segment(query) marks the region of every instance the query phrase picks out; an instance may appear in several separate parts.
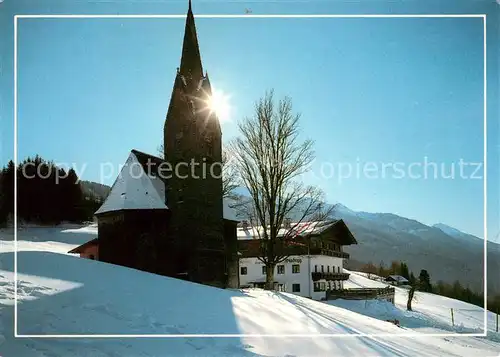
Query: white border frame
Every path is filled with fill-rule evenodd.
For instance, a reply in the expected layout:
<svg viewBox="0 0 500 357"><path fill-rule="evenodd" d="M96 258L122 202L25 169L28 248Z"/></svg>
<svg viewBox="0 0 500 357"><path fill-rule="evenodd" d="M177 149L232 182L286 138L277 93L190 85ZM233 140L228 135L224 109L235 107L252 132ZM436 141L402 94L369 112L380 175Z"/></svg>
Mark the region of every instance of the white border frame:
<svg viewBox="0 0 500 357"><path fill-rule="evenodd" d="M488 314L487 305L487 169L487 73L486 36L487 32L486 21L486 14L384 14L375 14L357 15L351 14L343 15L337 14L313 15L259 15L249 14L247 15L195 15L195 18L243 18L247 19L254 18L483 18L483 103L484 107L483 111L484 115L483 129L484 139L483 154L484 166L483 170L484 178L483 184L484 220L484 265L483 269L484 275L484 310L483 333L477 334L473 333L425 334L419 333L397 334L273 334L106 334L40 335L28 335L18 334L18 330L17 261L17 171L15 171L14 188L14 286L14 337L19 338L168 338L219 337L223 338L246 337L371 337L464 337L487 337ZM17 42L18 19L27 18L144 18L185 18L186 15L84 15L52 15L35 14L31 15L14 15L14 164L18 166L17 145Z"/></svg>

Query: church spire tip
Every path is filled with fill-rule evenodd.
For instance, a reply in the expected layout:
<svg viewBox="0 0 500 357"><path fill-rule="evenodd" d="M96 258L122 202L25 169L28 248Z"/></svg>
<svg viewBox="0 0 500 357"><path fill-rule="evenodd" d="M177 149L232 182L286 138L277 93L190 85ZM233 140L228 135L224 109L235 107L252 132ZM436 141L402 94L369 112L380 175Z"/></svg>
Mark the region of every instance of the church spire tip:
<svg viewBox="0 0 500 357"><path fill-rule="evenodd" d="M180 73L187 77L200 78L203 74L203 70L201 62L201 59L198 42L194 17L192 10L192 2L189 0L188 4L189 6L186 21L183 46L181 60Z"/></svg>

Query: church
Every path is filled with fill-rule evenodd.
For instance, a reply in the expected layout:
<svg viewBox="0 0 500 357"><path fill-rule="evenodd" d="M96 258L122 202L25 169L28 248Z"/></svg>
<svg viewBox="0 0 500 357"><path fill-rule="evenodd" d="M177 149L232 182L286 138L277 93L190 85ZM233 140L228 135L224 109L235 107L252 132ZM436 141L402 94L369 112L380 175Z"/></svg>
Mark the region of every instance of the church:
<svg viewBox="0 0 500 357"><path fill-rule="evenodd" d="M203 70L192 7L190 0L186 20L180 66L177 70L164 127L164 159L135 150L131 151L107 198L95 214L98 224L98 238L70 251L76 253L88 252L88 258L212 286L239 288L237 244L237 217L223 198L222 175L222 132L216 113L210 110L208 103L211 95L211 85L207 74Z"/></svg>

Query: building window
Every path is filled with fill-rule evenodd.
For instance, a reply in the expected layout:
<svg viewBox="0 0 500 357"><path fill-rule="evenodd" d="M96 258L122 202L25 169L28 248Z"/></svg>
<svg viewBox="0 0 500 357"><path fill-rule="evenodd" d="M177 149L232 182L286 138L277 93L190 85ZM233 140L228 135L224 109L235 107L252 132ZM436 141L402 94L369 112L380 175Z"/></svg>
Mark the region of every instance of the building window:
<svg viewBox="0 0 500 357"><path fill-rule="evenodd" d="M330 266L327 266L327 271L329 274L330 270Z"/></svg>
<svg viewBox="0 0 500 357"><path fill-rule="evenodd" d="M284 284L278 284L278 286L277 290L281 292L285 292L285 288Z"/></svg>
<svg viewBox="0 0 500 357"><path fill-rule="evenodd" d="M324 267L325 266L321 265L321 272L324 273Z"/></svg>
<svg viewBox="0 0 500 357"><path fill-rule="evenodd" d="M283 265L278 265L277 268L277 274L285 274L285 266Z"/></svg>
<svg viewBox="0 0 500 357"><path fill-rule="evenodd" d="M320 290L320 284L317 282L315 282L314 285L314 292L319 292Z"/></svg>
<svg viewBox="0 0 500 357"><path fill-rule="evenodd" d="M300 273L300 265L296 264L292 265L292 273Z"/></svg>
<svg viewBox="0 0 500 357"><path fill-rule="evenodd" d="M240 270L240 274L243 275L247 275L247 267L241 267Z"/></svg>
<svg viewBox="0 0 500 357"><path fill-rule="evenodd" d="M341 267L339 265L338 269L338 273L342 272L341 271Z"/></svg>
<svg viewBox="0 0 500 357"><path fill-rule="evenodd" d="M292 292L300 292L300 284L292 284Z"/></svg>
<svg viewBox="0 0 500 357"><path fill-rule="evenodd" d="M266 267L264 264L262 267L262 274L265 275L266 275L266 270L267 272Z"/></svg>
<svg viewBox="0 0 500 357"><path fill-rule="evenodd" d="M318 270L318 266L316 264L314 270L317 274Z"/></svg>

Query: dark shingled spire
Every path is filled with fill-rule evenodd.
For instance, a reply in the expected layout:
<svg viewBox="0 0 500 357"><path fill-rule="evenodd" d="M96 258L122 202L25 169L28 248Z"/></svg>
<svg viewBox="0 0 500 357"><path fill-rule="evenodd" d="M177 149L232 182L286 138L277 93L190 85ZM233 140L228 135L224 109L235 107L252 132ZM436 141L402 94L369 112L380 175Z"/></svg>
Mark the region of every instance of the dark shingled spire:
<svg viewBox="0 0 500 357"><path fill-rule="evenodd" d="M189 0L189 6L186 21L183 45L180 69L180 74L187 78L199 79L202 78L203 71L197 36L194 18L192 10L191 0Z"/></svg>

